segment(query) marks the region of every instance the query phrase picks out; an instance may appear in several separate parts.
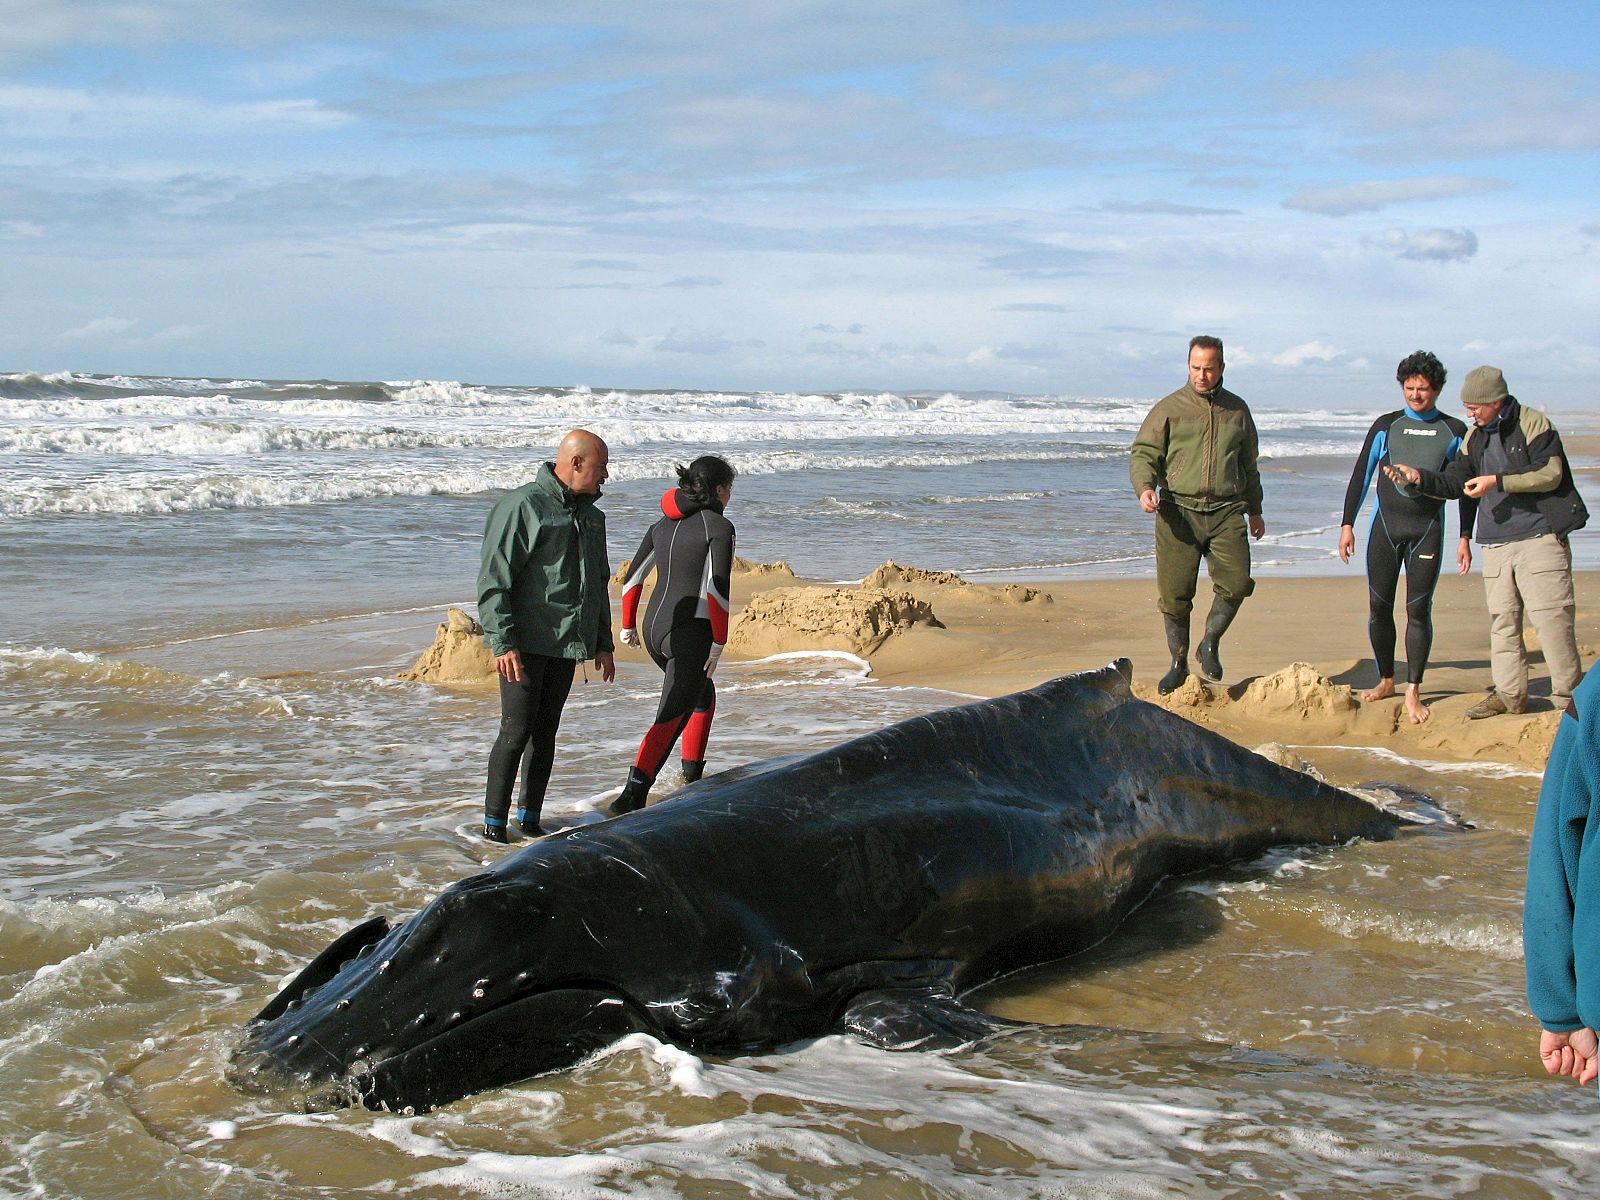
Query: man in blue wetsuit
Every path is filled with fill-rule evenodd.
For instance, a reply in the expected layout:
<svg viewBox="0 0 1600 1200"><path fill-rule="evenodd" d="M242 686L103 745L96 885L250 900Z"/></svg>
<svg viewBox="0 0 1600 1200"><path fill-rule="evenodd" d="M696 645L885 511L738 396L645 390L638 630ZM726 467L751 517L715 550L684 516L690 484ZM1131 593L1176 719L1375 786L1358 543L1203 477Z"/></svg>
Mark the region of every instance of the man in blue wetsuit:
<svg viewBox="0 0 1600 1200"><path fill-rule="evenodd" d="M1363 701L1374 702L1394 696L1396 629L1393 610L1402 565L1406 576L1406 629L1407 679L1404 702L1411 721L1420 725L1430 714L1419 693L1432 643L1431 603L1442 565L1444 500L1422 494L1411 484L1398 484L1378 468L1388 462L1437 472L1457 456L1468 429L1463 421L1441 412L1435 404L1446 380L1446 368L1432 352L1418 351L1401 360L1396 371L1405 406L1378 417L1369 430L1347 487L1338 547L1341 560L1348 563L1355 549L1354 522L1370 483L1377 476L1377 495L1368 535L1366 564L1369 586L1369 635L1379 675L1378 685L1362 694ZM1456 558L1459 574L1466 575L1472 562L1470 537L1477 501L1466 497L1460 500L1460 530Z"/></svg>
<svg viewBox="0 0 1600 1200"><path fill-rule="evenodd" d="M1600 828L1600 668L1591 668L1564 709L1546 766L1531 841L1524 905L1523 936L1528 1003L1541 1028L1538 1052L1547 1072L1590 1083L1600 1076L1600 1048L1595 1031L1600 1027L1600 849L1591 848L1589 834Z"/></svg>

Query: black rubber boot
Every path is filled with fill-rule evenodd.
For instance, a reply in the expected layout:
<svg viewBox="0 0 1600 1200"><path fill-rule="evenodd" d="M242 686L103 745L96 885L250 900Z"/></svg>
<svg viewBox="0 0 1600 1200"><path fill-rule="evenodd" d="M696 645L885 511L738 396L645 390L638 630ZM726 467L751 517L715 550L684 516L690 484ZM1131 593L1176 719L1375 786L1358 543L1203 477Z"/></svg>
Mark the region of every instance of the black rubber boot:
<svg viewBox="0 0 1600 1200"><path fill-rule="evenodd" d="M483 837L490 841L503 844L508 844L509 840L506 823L503 819L486 818L481 831Z"/></svg>
<svg viewBox="0 0 1600 1200"><path fill-rule="evenodd" d="M1165 696L1177 689L1189 677L1188 658L1190 633L1188 619L1163 614L1165 623L1168 646L1172 656L1171 669L1158 681L1158 693Z"/></svg>
<svg viewBox="0 0 1600 1200"><path fill-rule="evenodd" d="M702 778L705 764L703 760L698 761L685 759L680 762L682 775L686 783L693 783Z"/></svg>
<svg viewBox="0 0 1600 1200"><path fill-rule="evenodd" d="M608 807L608 811L615 816L625 815L645 806L653 780L637 767L630 768L627 782L621 792Z"/></svg>
<svg viewBox="0 0 1600 1200"><path fill-rule="evenodd" d="M1197 648L1196 655L1202 676L1215 683L1223 678L1223 670L1219 655L1220 639L1232 623L1239 610L1241 602L1218 595L1215 599L1208 615L1203 636Z"/></svg>

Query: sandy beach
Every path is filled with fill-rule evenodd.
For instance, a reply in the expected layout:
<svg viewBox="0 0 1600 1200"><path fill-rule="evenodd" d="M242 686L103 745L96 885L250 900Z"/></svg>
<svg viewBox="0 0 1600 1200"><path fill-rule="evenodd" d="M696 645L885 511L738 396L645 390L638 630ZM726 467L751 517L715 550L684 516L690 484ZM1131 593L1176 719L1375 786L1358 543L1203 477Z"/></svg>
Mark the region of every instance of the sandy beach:
<svg viewBox="0 0 1600 1200"><path fill-rule="evenodd" d="M1350 578L1263 579L1223 643L1224 683L1205 686L1194 679L1169 697L1157 697L1154 684L1168 664L1153 580L1125 580L1043 585L1054 603L1018 605L994 602L987 587L907 587L930 602L946 629L916 626L871 656L875 676L886 682L927 684L983 695L1002 694L1069 671L1093 668L1122 655L1133 660L1138 693L1245 743L1315 740L1388 747L1403 755L1460 759L1490 758L1537 766L1543 762L1558 719L1535 651L1529 713L1469 722L1464 714L1490 687L1488 624L1480 577L1446 577L1435 594L1433 655L1422 689L1431 717L1420 726L1410 722L1399 697L1362 705L1356 697L1378 682L1367 640L1365 575L1352 563ZM1578 577L1578 638L1585 662L1592 662L1600 625L1582 598L1599 594L1600 578L1585 572ZM1285 669L1306 663L1320 679ZM1285 672L1268 695L1263 684ZM1403 689L1403 646L1396 681ZM1210 601L1203 588L1196 610ZM1530 649L1538 641L1528 629Z"/></svg>
<svg viewBox="0 0 1600 1200"><path fill-rule="evenodd" d="M1445 576L1434 597L1434 653L1422 690L1431 715L1422 725L1410 721L1399 697L1363 704L1358 696L1378 682L1366 636L1366 577L1353 561L1347 578L1271 578L1261 581L1222 645L1225 680L1215 685L1192 679L1166 698L1153 685L1168 664L1153 579L1058 581L1025 586L973 584L947 571L890 562L853 587L797 579L784 564L741 563L733 579L734 621L727 654L732 661L807 650L841 650L867 659L874 679L886 685L933 688L974 696L996 696L1126 656L1134 663L1136 693L1247 745L1306 742L1387 748L1398 755L1455 761L1487 759L1540 768L1557 724L1535 632L1525 629L1533 663L1528 713L1471 721L1464 714L1491 687L1487 616L1479 576ZM407 678L442 683L491 682L492 666L469 620L456 611ZM1600 638L1600 620L1582 598L1600 594L1600 572L1577 572L1578 640L1585 661L1592 661ZM619 661L647 661L642 651L618 646ZM1203 613L1210 594L1202 587L1196 610ZM1396 675L1404 687L1403 657Z"/></svg>

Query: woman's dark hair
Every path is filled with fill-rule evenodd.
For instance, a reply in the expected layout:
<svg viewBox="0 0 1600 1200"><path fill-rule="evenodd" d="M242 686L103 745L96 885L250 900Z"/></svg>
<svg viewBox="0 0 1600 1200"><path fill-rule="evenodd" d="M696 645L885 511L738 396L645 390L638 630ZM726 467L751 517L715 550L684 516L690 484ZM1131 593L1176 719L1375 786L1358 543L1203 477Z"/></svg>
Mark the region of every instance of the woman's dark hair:
<svg viewBox="0 0 1600 1200"><path fill-rule="evenodd" d="M717 455L704 455L697 458L686 467L680 464L676 468L680 489L687 497L701 505L720 512L722 505L716 493L718 488L732 485L737 473L727 461Z"/></svg>
<svg viewBox="0 0 1600 1200"><path fill-rule="evenodd" d="M1407 379L1419 375L1427 379L1432 389L1436 391L1442 391L1446 380L1446 369L1440 360L1431 352L1419 350L1406 357L1398 364L1396 376L1399 383L1404 384Z"/></svg>

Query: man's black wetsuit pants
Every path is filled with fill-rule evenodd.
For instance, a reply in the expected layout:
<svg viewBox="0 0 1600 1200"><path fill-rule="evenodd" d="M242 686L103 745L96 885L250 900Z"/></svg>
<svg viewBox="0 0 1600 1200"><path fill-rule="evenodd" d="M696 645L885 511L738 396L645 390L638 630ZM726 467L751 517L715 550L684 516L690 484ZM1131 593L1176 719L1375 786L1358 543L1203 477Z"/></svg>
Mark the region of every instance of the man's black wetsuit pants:
<svg viewBox="0 0 1600 1200"><path fill-rule="evenodd" d="M1369 587L1369 635L1380 678L1394 678L1397 630L1393 612L1402 565L1406 576L1406 633L1407 683L1420 685L1427 665L1433 636L1431 602L1441 569L1443 538L1442 520L1436 516L1412 536L1396 537L1380 507L1372 523L1367 542L1367 572Z"/></svg>
<svg viewBox="0 0 1600 1200"><path fill-rule="evenodd" d="M486 824L504 826L519 764L521 768L522 788L518 819L522 826L537 825L553 765L556 739L563 708L572 687L577 661L525 653L521 654L523 679L515 683L500 679L502 717L500 729L490 755L485 804Z"/></svg>

